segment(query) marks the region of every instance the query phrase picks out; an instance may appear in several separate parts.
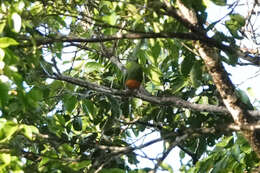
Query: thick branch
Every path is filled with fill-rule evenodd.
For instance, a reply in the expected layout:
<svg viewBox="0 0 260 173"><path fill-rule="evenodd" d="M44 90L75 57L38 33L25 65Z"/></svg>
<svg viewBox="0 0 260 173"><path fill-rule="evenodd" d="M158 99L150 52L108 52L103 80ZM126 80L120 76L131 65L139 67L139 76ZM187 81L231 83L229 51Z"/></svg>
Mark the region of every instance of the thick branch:
<svg viewBox="0 0 260 173"><path fill-rule="evenodd" d="M228 74L225 69L223 65L218 51L201 42L197 42L193 44L197 50L204 61L207 68L220 94L225 105L232 116L235 123L239 126L243 126L251 123L255 123L256 119L250 115L248 111L247 106L243 104L236 94L235 91L235 87L228 76ZM255 129L251 131L242 129L241 130L243 134L251 145L258 156L260 157L260 142L258 139L259 132ZM189 15L194 12L188 9L184 6L180 0L177 0L177 4L181 4L179 9L181 14L189 21L191 25L195 25L198 20L193 17L197 15Z"/></svg>
<svg viewBox="0 0 260 173"><path fill-rule="evenodd" d="M101 37L86 38L78 37L74 37L64 36L60 37L44 38L40 38L36 39L36 43L38 46L50 44L57 42L62 42L66 43L67 42L75 44L76 43L97 43L117 40L128 39L140 39L161 38L183 39L186 40L198 40L212 47L215 47L228 53L237 55L237 56L254 64L255 65L259 66L260 62L260 57L256 55L255 56L251 55L250 55L246 52L244 52L241 50L227 46L216 40L212 38L210 38L205 34L201 33L197 33L195 34L191 32L185 33L176 32L170 33L165 33L161 32L163 33L136 33L118 34L109 36ZM31 40L27 38L24 38L19 41L27 41L24 43L22 43L18 46L25 47L32 46ZM74 45L77 46L79 45Z"/></svg>
<svg viewBox="0 0 260 173"><path fill-rule="evenodd" d="M77 37L63 36L59 37L45 38L36 39L37 46L38 45L44 45L53 43L58 42L75 42L94 43L105 42L110 41L126 39L136 39L155 38L175 38L189 40L200 40L204 38L201 38L192 33L187 33L173 32L171 33L134 33L122 34L120 33L115 35L100 37L87 38ZM26 43L24 44L20 44L20 46L31 46L31 43ZM30 41L30 39L24 38L20 40Z"/></svg>
<svg viewBox="0 0 260 173"><path fill-rule="evenodd" d="M140 92L137 92L132 94L131 96L134 96L148 102L159 105L174 106L180 108L186 108L195 111L204 112L208 112L224 114L229 114L229 112L225 107L212 105L200 104L192 103L188 101L186 101L178 97L174 96L161 97L150 95L145 94ZM101 93L115 95L115 96L130 97L129 92L128 90L120 90L111 88L104 86L99 85L88 81L71 77L56 74L55 76L47 76L50 78L58 80L65 81L69 83L77 85L82 87L91 89ZM260 111L249 111L250 115L260 117Z"/></svg>
<svg viewBox="0 0 260 173"><path fill-rule="evenodd" d="M247 109L247 106L243 104L239 98L237 96L235 92L235 87L231 81L228 76L228 74L225 70L220 60L220 57L218 53L215 49L211 49L206 45L198 43L196 45L198 51L205 63L209 72L210 73L217 88L220 94L225 105L229 111L232 116L234 121L238 126L242 127L249 124L257 122L256 121L256 119L250 115ZM258 157L260 157L260 142L258 139L258 134L259 136L257 129L250 130L241 128L241 130L256 153L257 153Z"/></svg>

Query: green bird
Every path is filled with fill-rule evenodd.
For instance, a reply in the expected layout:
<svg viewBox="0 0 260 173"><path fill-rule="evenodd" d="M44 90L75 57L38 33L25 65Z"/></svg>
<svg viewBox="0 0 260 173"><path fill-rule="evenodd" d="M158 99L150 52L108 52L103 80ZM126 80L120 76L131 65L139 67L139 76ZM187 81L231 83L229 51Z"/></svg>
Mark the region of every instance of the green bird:
<svg viewBox="0 0 260 173"><path fill-rule="evenodd" d="M126 67L127 71L125 85L126 87L132 90L136 89L140 89L139 88L143 79L143 70L141 65L136 62L132 61L131 61L127 63Z"/></svg>

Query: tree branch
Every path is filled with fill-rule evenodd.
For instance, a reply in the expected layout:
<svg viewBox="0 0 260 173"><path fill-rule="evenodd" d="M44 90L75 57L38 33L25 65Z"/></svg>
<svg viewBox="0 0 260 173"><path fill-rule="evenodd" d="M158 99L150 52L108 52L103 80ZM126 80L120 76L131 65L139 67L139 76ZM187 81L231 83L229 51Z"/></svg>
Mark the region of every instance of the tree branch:
<svg viewBox="0 0 260 173"><path fill-rule="evenodd" d="M165 97L165 96L160 97L158 96L148 95L144 93L138 92L132 93L130 96L128 90L120 90L103 86L84 80L71 77L62 75L54 74L56 75L50 76L47 77L58 80L67 82L73 84L99 92L106 94L115 95L115 96L128 97L133 96L141 99L148 102L159 105L174 106L180 108L186 108L195 111L204 112L208 112L224 114L230 114L228 110L225 107L213 105L200 104L192 103L175 96L169 96ZM259 117L260 119L260 111L249 111L250 115L255 117Z"/></svg>
<svg viewBox="0 0 260 173"><path fill-rule="evenodd" d="M161 38L181 39L186 40L193 40L197 41L198 40L212 47L215 47L231 54L234 54L243 59L250 62L255 65L259 66L260 64L260 56L256 54L257 55L251 55L247 52L243 52L243 50L242 50L225 45L218 41L212 38L209 38L206 34L199 32L201 33L194 33L190 32L186 33L177 32L167 33L152 33L154 32L146 33L142 33L136 32L138 33L129 33L125 34L119 33L115 35L100 37L93 36L93 38L72 37L68 36L60 36L48 38L41 38L35 39L37 47L38 46L50 44L57 42L62 42L66 43L67 42L74 44L76 47L75 43L97 43L117 40L128 39L140 39ZM17 46L21 47L25 47L32 46L31 39L27 38L22 38L19 40L24 42Z"/></svg>
<svg viewBox="0 0 260 173"><path fill-rule="evenodd" d="M74 37L68 36L60 36L48 38L39 38L35 40L37 45L37 46L42 45L51 44L57 42L76 42L93 43L97 43L111 41L115 40L130 39L136 39L155 38L175 38L189 40L200 40L205 39L200 37L199 37L192 33L187 33L173 32L171 33L131 33L125 34L119 33L115 35L100 37L93 36L93 38ZM22 41L26 41L26 43L21 43L20 46L23 47L32 46L31 42L30 44L30 39L26 38L20 39Z"/></svg>
<svg viewBox="0 0 260 173"><path fill-rule="evenodd" d="M115 159L115 158L127 153L144 148L153 144L169 138L176 137L175 141L171 143L171 146L164 156L159 159L158 161L159 165L161 163L160 160L164 161L163 160L169 153L171 149L179 144L179 143L192 136L192 137L197 136L201 134L205 134L214 132L216 130L213 128L200 128L196 129L187 129L184 134L180 136L175 132L171 132L167 134L162 137L155 139L141 145L134 147L129 146L127 147L117 147L111 146L97 145L97 148L104 150L109 149L109 150L113 150L115 151L107 155L102 157L101 159L103 159L100 165L95 165L99 167L97 168L95 172L99 172L102 168L112 160ZM157 169L156 166L153 172L150 172L153 173ZM94 168L89 168L92 169Z"/></svg>
<svg viewBox="0 0 260 173"><path fill-rule="evenodd" d="M188 136L184 136L183 138L183 135L181 139L181 137L176 139L175 142L171 143L170 145L166 150L161 157L157 159L157 162L152 172L151 170L149 173L156 173L158 169L160 166L170 153L174 147L176 147L181 141L185 140Z"/></svg>
<svg viewBox="0 0 260 173"><path fill-rule="evenodd" d="M231 115L236 125L242 127L251 123L255 123L256 119L249 114L248 107L243 103L241 101L237 96L235 92L235 87L228 76L228 74L225 69L221 61L220 55L218 51L201 42L195 42L194 46L197 50L204 61L208 71L212 77L213 81L217 88L221 96L224 103ZM251 145L259 158L260 156L260 140L258 139L259 131L253 130L241 129L243 134ZM194 12L185 7L180 0L176 0L179 7L180 13L189 21L191 25L196 25L197 22L196 15L189 15Z"/></svg>
<svg viewBox="0 0 260 173"><path fill-rule="evenodd" d="M180 10L178 10L171 6L168 2L169 1L164 1L164 5L163 3L162 6L165 10L165 14L174 18L181 23L187 28L197 34L197 36L202 38L204 39L198 39L198 40L207 45L216 47L217 48L225 52L227 52L231 54L236 55L241 58L245 60L250 62L255 65L258 66L260 65L260 56L257 54L253 54L249 55L249 53L244 51L243 48L239 49L236 47L227 46L216 40L207 36L207 32L198 24L198 20L194 11L191 9L186 8L183 4L179 1L176 2Z"/></svg>

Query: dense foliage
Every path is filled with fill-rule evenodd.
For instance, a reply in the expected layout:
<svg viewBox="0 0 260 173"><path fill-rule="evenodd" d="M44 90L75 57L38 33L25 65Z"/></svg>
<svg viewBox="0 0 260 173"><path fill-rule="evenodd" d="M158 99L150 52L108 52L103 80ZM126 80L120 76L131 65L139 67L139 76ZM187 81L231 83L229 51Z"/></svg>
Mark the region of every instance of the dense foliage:
<svg viewBox="0 0 260 173"><path fill-rule="evenodd" d="M191 159L180 168L180 172L200 173L211 172L248 172L258 166L258 158L248 143L239 132L235 132L227 126L234 121L226 110L214 83L198 53L194 48L194 42L199 40L220 51L224 63L234 66L242 63L236 56L224 46L229 45L233 50L239 49L238 41L244 38L243 29L250 19L234 12L240 1L234 1L224 19L220 15L216 22L207 21L207 8L214 3L225 8L229 5L223 0L202 1L202 0L182 1L185 6L195 11L201 25L212 37L202 37L189 28L189 24L182 22L167 8L178 9L175 0L168 1L130 0L126 1L92 0L41 0L37 1L25 0L1 1L0 18L0 108L1 112L0 123L0 172L100 172L104 173L143 172L162 170L172 172L171 164L166 164L164 160L172 149L177 147L181 150L178 154L181 160L187 156ZM137 91L126 90L124 83L126 71L125 66L129 60L136 60L143 67L143 78L142 87ZM148 158L144 153L143 158L154 161L154 168L146 168L138 169L138 161L136 151L163 140L163 153L156 158ZM134 142L149 130L155 133L159 133L161 138L136 146ZM238 90L240 96L249 109L254 109L244 91ZM225 32L216 29L216 24L223 24ZM251 65L259 65L254 61L250 61Z"/></svg>

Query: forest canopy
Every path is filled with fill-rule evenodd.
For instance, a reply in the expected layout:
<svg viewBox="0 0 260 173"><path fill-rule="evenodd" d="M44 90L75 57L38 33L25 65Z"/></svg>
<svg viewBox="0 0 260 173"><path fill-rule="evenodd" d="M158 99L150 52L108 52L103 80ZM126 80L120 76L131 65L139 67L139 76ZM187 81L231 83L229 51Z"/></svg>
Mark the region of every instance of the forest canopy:
<svg viewBox="0 0 260 173"><path fill-rule="evenodd" d="M0 16L0 172L15 172L78 173L83 172L98 173L138 173L173 172L175 163L180 162L181 166L178 171L185 173L215 173L230 172L241 173L259 171L260 145L260 123L259 98L256 98L249 85L247 91L241 89L232 82L228 68L248 67L248 69L258 68L260 64L259 41L259 25L260 3L256 0L95 0L12 0L1 1ZM163 143L157 156L152 158L142 150L159 142ZM223 9L223 13L215 14L214 22L208 17L214 8ZM156 139L149 138L150 133L160 134ZM143 159L153 163L152 167L143 164ZM164 161L173 155L172 163ZM171 154L177 148L179 152Z"/></svg>

